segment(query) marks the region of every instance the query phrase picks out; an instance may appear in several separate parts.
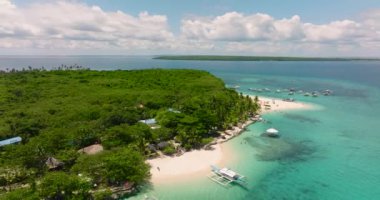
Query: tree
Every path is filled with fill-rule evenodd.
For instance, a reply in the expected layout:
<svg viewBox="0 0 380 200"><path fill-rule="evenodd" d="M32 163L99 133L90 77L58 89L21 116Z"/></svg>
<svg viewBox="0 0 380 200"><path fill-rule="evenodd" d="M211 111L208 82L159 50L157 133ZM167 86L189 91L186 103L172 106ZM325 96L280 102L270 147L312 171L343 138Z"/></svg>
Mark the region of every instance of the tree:
<svg viewBox="0 0 380 200"><path fill-rule="evenodd" d="M92 129L85 125L83 125L79 128L78 128L74 135L74 140L78 147L81 148L94 144L98 139L96 132Z"/></svg>
<svg viewBox="0 0 380 200"><path fill-rule="evenodd" d="M53 172L47 174L42 180L40 185L38 185L38 193L41 198L50 199L89 199L90 195L89 191L91 187L90 182L84 180L76 175L67 174L63 172Z"/></svg>
<svg viewBox="0 0 380 200"><path fill-rule="evenodd" d="M257 95L256 97L255 95L254 102L257 104L259 100Z"/></svg>
<svg viewBox="0 0 380 200"><path fill-rule="evenodd" d="M71 168L71 172L72 172L76 174L83 174L92 178L95 183L100 183L105 181L106 168L105 170L104 165L104 164L103 160L105 156L106 152L94 155L81 155L76 161L75 165Z"/></svg>
<svg viewBox="0 0 380 200"><path fill-rule="evenodd" d="M82 173L94 179L98 183L102 182L107 183L113 185L118 185L127 181L135 183L141 183L145 181L149 176L149 166L145 163L145 159L140 152L135 151L130 148L121 148L110 151L107 151L97 155L84 155L80 157L77 161L77 163L73 166L72 171L76 173Z"/></svg>
<svg viewBox="0 0 380 200"><path fill-rule="evenodd" d="M3 153L0 154L0 162L11 167L16 166L33 173L27 176L31 179L44 179L47 170L45 161L49 157L54 157L65 163L63 170L67 172L84 173L98 182L103 184L107 183L116 184L126 180L141 183L149 174L148 166L144 162L143 154L148 144L175 139L182 142L182 146L188 149L202 145L210 141L211 133L245 119L252 112L251 107L258 106L234 90L225 88L224 82L207 72L195 70L166 70L158 69L122 71L92 71L83 69L79 66L63 66L51 71L32 69L22 72L5 73L0 72L0 84L7 87L0 87L0 139L5 139L19 135L23 139L20 144L2 147ZM100 142L107 150L102 153L90 156L77 154L79 148L95 143ZM137 121L154 117L162 128L152 130L148 126ZM10 181L14 184L26 181L18 178ZM6 184L8 180L1 180Z"/></svg>
<svg viewBox="0 0 380 200"><path fill-rule="evenodd" d="M149 176L149 166L145 162L145 158L139 153L128 148L124 148L113 152L103 158L104 166L106 170L106 176L110 184L114 184L123 183L126 181L132 182L138 184L144 182Z"/></svg>

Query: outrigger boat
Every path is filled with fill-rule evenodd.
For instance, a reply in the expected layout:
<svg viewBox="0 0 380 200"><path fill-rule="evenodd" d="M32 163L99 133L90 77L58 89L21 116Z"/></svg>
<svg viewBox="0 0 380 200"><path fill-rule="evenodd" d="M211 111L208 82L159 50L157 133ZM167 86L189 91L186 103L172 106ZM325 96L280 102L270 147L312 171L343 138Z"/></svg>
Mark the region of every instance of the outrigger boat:
<svg viewBox="0 0 380 200"><path fill-rule="evenodd" d="M223 186L227 186L231 183L236 183L242 186L245 186L247 183L246 178L242 175L241 175L234 171L228 168L223 168L221 169L216 166L212 165L211 166L211 173L208 177L215 182Z"/></svg>

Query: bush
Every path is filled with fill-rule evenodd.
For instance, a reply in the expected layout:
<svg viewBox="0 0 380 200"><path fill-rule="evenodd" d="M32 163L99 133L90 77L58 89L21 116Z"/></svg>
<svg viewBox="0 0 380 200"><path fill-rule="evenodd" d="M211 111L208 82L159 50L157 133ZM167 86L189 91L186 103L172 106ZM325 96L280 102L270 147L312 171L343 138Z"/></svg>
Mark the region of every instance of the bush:
<svg viewBox="0 0 380 200"><path fill-rule="evenodd" d="M40 199L37 194L33 191L29 189L17 189L0 196L0 200L21 200L19 199L26 200L38 200Z"/></svg>
<svg viewBox="0 0 380 200"><path fill-rule="evenodd" d="M192 149L192 145L188 144L185 144L184 147L186 150L187 151L191 150Z"/></svg>
<svg viewBox="0 0 380 200"><path fill-rule="evenodd" d="M171 155L175 153L176 153L176 151L173 145L169 144L171 145L166 146L162 151L163 153L167 155Z"/></svg>
<svg viewBox="0 0 380 200"><path fill-rule="evenodd" d="M95 192L93 195L95 200L112 200L113 198L111 197L112 193L112 191L108 189L109 190Z"/></svg>
<svg viewBox="0 0 380 200"><path fill-rule="evenodd" d="M208 137L210 138L202 138L201 143L202 146L206 145L210 143L214 140L212 137Z"/></svg>

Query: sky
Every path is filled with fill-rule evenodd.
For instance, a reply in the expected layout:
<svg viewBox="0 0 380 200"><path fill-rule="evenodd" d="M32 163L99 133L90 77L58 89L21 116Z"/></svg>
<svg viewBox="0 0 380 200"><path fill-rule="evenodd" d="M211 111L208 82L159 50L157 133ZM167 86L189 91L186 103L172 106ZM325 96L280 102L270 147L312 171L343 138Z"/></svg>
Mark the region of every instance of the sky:
<svg viewBox="0 0 380 200"><path fill-rule="evenodd" d="M150 55L173 54L203 54L277 56L318 56L341 57L380 57L380 0L242 0L107 0L77 0L63 1L41 0L34 1L18 0L0 0L0 55Z"/></svg>

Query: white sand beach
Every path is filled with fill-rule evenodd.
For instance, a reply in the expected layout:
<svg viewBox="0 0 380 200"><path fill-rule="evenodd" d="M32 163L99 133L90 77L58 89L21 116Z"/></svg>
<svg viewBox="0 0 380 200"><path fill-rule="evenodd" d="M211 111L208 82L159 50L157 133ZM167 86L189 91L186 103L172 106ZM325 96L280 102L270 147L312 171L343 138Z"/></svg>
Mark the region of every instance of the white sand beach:
<svg viewBox="0 0 380 200"><path fill-rule="evenodd" d="M180 179L183 180L206 174L209 170L211 165L219 164L223 164L223 159L228 152L224 150L222 145L217 144L213 146L213 150L195 150L186 153L181 156L177 157L173 157L165 156L161 158L157 158L146 161L152 166L150 171L152 175L151 180L152 183L164 183L176 181Z"/></svg>
<svg viewBox="0 0 380 200"><path fill-rule="evenodd" d="M153 184L158 183L166 183L176 181L182 181L205 175L210 171L210 165L224 166L226 160L229 160L234 157L230 155L231 153L223 143L237 135L244 130L245 126L249 125L253 121L250 121L235 128L234 126L232 130L227 130L223 133L223 137L215 140L215 144L211 146L213 150L194 150L177 157L161 156L163 157L147 160L147 161L151 166L151 181ZM262 113L275 112L281 112L289 110L312 109L317 108L314 105L300 102L288 102L278 99L263 97L259 97L260 104L264 107L264 103L270 105L271 109L262 109Z"/></svg>
<svg viewBox="0 0 380 200"><path fill-rule="evenodd" d="M293 102L283 101L285 100L275 98L265 97L260 96L259 98L259 102L262 108L261 113L276 112L286 111L293 110L313 110L318 109L318 106L316 105L311 104L302 102L296 102L298 101ZM252 99L255 96L251 96Z"/></svg>

